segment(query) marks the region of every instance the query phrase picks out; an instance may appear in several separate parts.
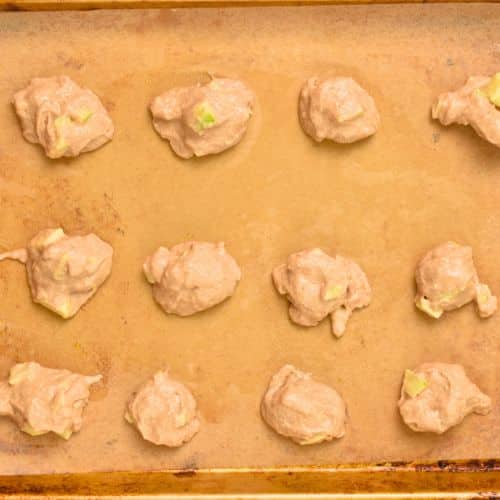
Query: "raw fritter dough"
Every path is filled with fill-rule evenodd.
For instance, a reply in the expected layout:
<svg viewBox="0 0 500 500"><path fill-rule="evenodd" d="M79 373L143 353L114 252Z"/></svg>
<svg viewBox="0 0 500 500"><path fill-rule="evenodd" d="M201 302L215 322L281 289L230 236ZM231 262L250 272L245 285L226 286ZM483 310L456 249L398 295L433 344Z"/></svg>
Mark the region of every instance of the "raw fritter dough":
<svg viewBox="0 0 500 500"><path fill-rule="evenodd" d="M146 382L132 398L127 407L125 418L128 422L136 426L144 439L158 445L164 445L170 447L178 447L191 440L194 435L199 431L200 423L196 402L192 394L184 384L170 378L168 370L164 370L156 373L152 379Z"/></svg>
<svg viewBox="0 0 500 500"><path fill-rule="evenodd" d="M41 304L64 318L69 318L75 315L78 311L96 292L100 285L104 282L111 272L113 250L111 246L92 233L85 236L67 236L61 228L44 230L37 234L29 243L26 249L17 250L0 255L0 261L4 259L13 259L18 260L26 264L28 279L34 302Z"/></svg>
<svg viewBox="0 0 500 500"><path fill-rule="evenodd" d="M470 76L465 85L456 91L441 94L432 108L432 117L438 120L444 125L449 125L455 123L462 125L470 125L480 137L500 148L500 72L492 78L485 76Z"/></svg>
<svg viewBox="0 0 500 500"><path fill-rule="evenodd" d="M253 92L242 82L238 80L215 78L207 84L172 89L156 97L152 102L150 107L153 118L153 125L161 137L168 140L175 153L181 157L187 159L193 156L203 156L221 152L239 143L246 131L251 116L255 98Z"/></svg>
<svg viewBox="0 0 500 500"><path fill-rule="evenodd" d="M441 434L450 428L460 423L468 414L475 413L484 415L490 412L492 407L490 398L479 390L477 386L470 381L461 365L441 363L426 363L411 371L407 370L401 392L401 396L398 404L403 421L413 430L419 432L432 432Z"/></svg>
<svg viewBox="0 0 500 500"><path fill-rule="evenodd" d="M477 274L472 257L472 249L467 246L463 246L453 242L447 242L434 248L424 255L418 264L416 271L417 294L415 298L415 302L417 307L432 317L439 318L443 312L456 309L472 301L476 301L478 308L479 315L484 318L491 316L497 310L497 298L493 296L488 286L479 282Z"/></svg>
<svg viewBox="0 0 500 500"><path fill-rule="evenodd" d="M329 386L312 379L311 375L303 372L290 365L285 365L273 376L261 404L261 414L266 423L278 433L291 439L298 444L305 445L320 443L344 436L346 428L346 407L344 402L337 392Z"/></svg>
<svg viewBox="0 0 500 500"><path fill-rule="evenodd" d="M306 133L318 142L329 139L338 143L351 143L365 138L372 135L378 130L380 123L380 117L373 98L354 80L346 77L328 78L311 77L304 85L301 91L299 101L299 116L302 127Z"/></svg>
<svg viewBox="0 0 500 500"><path fill-rule="evenodd" d="M155 299L166 312L183 316L188 316L216 305L233 295L241 276L240 268L231 255L225 250L224 243L214 243L189 241L173 246L170 250L161 246L153 255L148 257L143 266L146 277L153 286L153 295Z"/></svg>
<svg viewBox="0 0 500 500"><path fill-rule="evenodd" d="M286 295L291 304L289 310L290 317L295 323L305 326L315 326L327 316L331 315L332 329L335 336L339 337L344 334L347 322L354 309L366 307L371 301L371 289L366 275L357 263L339 255L332 257L318 248L314 248L291 254L288 258L286 263L275 268L273 272L273 279L279 294Z"/></svg>
<svg viewBox="0 0 500 500"><path fill-rule="evenodd" d="M67 76L59 76L48 78L33 78L28 87L16 93L13 100L16 112L20 119L24 136L29 142L41 144L49 158L74 157L84 152L95 150L112 139L114 132L114 125L107 111L99 99L91 90L81 87Z"/></svg>
<svg viewBox="0 0 500 500"><path fill-rule="evenodd" d="M102 375L86 376L64 370L45 368L35 362L26 362L11 367L9 381L0 383L0 416L8 416L14 420L22 431L34 436L53 432L66 439L81 429L83 412L89 398L89 387L102 379Z"/></svg>

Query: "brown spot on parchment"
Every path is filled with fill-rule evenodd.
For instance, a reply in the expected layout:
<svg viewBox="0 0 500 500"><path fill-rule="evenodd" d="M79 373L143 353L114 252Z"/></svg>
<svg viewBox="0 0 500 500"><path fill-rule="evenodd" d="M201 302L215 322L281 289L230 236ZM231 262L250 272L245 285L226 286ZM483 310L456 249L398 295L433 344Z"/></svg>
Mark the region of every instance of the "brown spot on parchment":
<svg viewBox="0 0 500 500"><path fill-rule="evenodd" d="M116 228L121 223L121 218L119 213L113 204L113 200L112 196L105 192L103 195L104 205L97 206L97 203L94 203L93 208L96 213L96 219L99 224L108 228Z"/></svg>
<svg viewBox="0 0 500 500"><path fill-rule="evenodd" d="M93 391L92 390L93 399L101 399L108 393L107 382L112 366L111 364L110 355L103 351L98 346L90 345L85 345L81 342L77 342L74 347L85 359L91 362L94 367L93 371L102 375L104 380L100 383L95 385Z"/></svg>
<svg viewBox="0 0 500 500"><path fill-rule="evenodd" d="M12 437L9 441L5 440L0 440L0 453L10 455L39 455L45 449L48 447L55 447L59 444L49 436L41 436L37 437L37 441L35 442L27 436L23 436L15 426L15 422L12 422L13 430L8 435Z"/></svg>
<svg viewBox="0 0 500 500"><path fill-rule="evenodd" d="M114 110L116 106L115 102L108 98L104 97L100 97L101 101L108 112L110 112Z"/></svg>
<svg viewBox="0 0 500 500"><path fill-rule="evenodd" d="M29 334L21 328L14 325L5 320L0 319L0 351L1 355L0 366L4 367L7 371L12 364L26 360L26 358L33 357L35 352L28 341L29 337Z"/></svg>
<svg viewBox="0 0 500 500"><path fill-rule="evenodd" d="M84 67L84 63L73 57L58 51L57 55L57 59L67 68L78 70L82 69Z"/></svg>

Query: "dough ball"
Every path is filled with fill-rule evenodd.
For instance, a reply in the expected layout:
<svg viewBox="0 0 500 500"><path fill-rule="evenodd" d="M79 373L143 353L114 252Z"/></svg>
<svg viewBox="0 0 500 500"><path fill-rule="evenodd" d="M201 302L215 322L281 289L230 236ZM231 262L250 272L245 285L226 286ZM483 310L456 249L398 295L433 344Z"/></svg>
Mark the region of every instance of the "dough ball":
<svg viewBox="0 0 500 500"><path fill-rule="evenodd" d="M97 149L112 139L114 132L114 125L108 113L99 99L91 90L81 87L67 76L59 76L48 78L34 78L26 88L16 93L13 100L16 112L21 122L24 138L30 142L40 144L49 158L75 157L82 153Z"/></svg>
<svg viewBox="0 0 500 500"><path fill-rule="evenodd" d="M420 310L437 319L446 311L454 310L472 301L476 301L480 317L489 317L497 310L497 298L493 296L488 286L479 282L477 274L472 257L472 249L467 246L463 246L453 242L446 242L427 252L417 265L416 274L417 292L415 300L416 305Z"/></svg>
<svg viewBox="0 0 500 500"><path fill-rule="evenodd" d="M85 236L67 236L61 228L44 230L37 234L29 243L26 249L17 250L0 255L0 261L9 258L19 260L26 264L28 279L34 302L41 304L64 318L69 318L75 315L79 310L96 292L109 275L111 271L113 250L111 246L92 233Z"/></svg>
<svg viewBox="0 0 500 500"><path fill-rule="evenodd" d="M170 447L178 447L191 440L194 435L199 431L200 422L195 399L187 387L169 376L168 369L156 373L151 380L147 381L132 398L128 404L125 415L125 419L137 428L144 439L158 445L164 445Z"/></svg>
<svg viewBox="0 0 500 500"><path fill-rule="evenodd" d="M380 123L380 117L373 98L353 79L345 77L329 78L311 77L304 85L301 91L299 101L299 117L302 127L306 133L318 142L328 139L338 143L352 143L373 135L378 130Z"/></svg>
<svg viewBox="0 0 500 500"><path fill-rule="evenodd" d="M371 289L366 275L357 263L339 255L332 257L318 248L314 248L291 254L288 258L286 263L275 268L273 272L273 280L279 293L286 296L290 303L289 314L292 321L303 326L315 326L327 316L331 315L332 329L335 336L339 337L344 334L347 322L354 309L366 307L371 301Z"/></svg>
<svg viewBox="0 0 500 500"><path fill-rule="evenodd" d="M500 148L500 72L492 77L482 76L471 76L464 86L455 91L447 92L440 95L432 109L432 117L438 120L444 125L456 124L465 125L470 125L480 137L494 145Z"/></svg>
<svg viewBox="0 0 500 500"><path fill-rule="evenodd" d="M252 114L255 98L253 92L242 82L238 80L215 78L207 84L172 89L156 97L152 102L150 107L153 118L153 125L160 136L169 141L172 148L177 155L186 159L196 156L202 156L219 153L239 143L246 132L249 120Z"/></svg>
<svg viewBox="0 0 500 500"><path fill-rule="evenodd" d="M320 443L344 436L346 428L346 407L344 402L337 392L329 386L312 379L311 375L303 372L290 365L285 365L273 376L261 404L261 413L265 422L278 433L289 438L301 445L307 445Z"/></svg>
<svg viewBox="0 0 500 500"><path fill-rule="evenodd" d="M467 415L474 413L485 415L491 411L491 401L489 397L481 392L477 386L471 382L462 366L454 364L438 363L427 363L421 365L413 371L406 370L398 406L404 422L413 430L417 432L430 432L441 434L450 428L459 424Z"/></svg>
<svg viewBox="0 0 500 500"><path fill-rule="evenodd" d="M153 286L153 296L166 313L176 314L182 316L187 316L205 310L218 304L233 295L241 276L240 268L231 255L225 250L224 243L214 243L190 241L173 246L170 250L161 246L152 256L147 258L144 264L144 271L148 280Z"/></svg>
<svg viewBox="0 0 500 500"><path fill-rule="evenodd" d="M0 384L0 415L12 418L23 432L35 436L52 432L66 439L81 429L83 413L89 398L89 387L102 379L102 375L86 376L74 373L67 370L51 369L43 367L34 361L15 365L11 368L9 380Z"/></svg>

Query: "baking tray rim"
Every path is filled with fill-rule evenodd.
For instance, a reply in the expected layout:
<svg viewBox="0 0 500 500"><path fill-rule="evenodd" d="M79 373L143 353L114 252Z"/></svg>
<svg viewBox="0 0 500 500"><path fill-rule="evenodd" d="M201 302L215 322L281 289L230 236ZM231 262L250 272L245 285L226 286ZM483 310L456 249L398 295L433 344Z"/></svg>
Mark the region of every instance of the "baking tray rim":
<svg viewBox="0 0 500 500"><path fill-rule="evenodd" d="M500 487L500 459L447 461L449 460L409 462L397 461L371 464L345 464L326 466L305 466L258 468L175 469L169 470L92 472L86 473L66 473L31 475L14 475L0 476L0 497L23 495L77 496L166 495L191 494L203 496L217 494L232 495L251 494L255 495L298 494L308 499L312 495L339 494L343 495L390 494L408 493L414 495L446 493L456 495L477 496L480 492L490 498L497 498L497 492Z"/></svg>
<svg viewBox="0 0 500 500"><path fill-rule="evenodd" d="M114 9L133 9L210 8L245 7L255 7L272 6L277 7L298 6L344 5L411 4L434 3L500 3L500 0L0 0L0 11L40 11Z"/></svg>

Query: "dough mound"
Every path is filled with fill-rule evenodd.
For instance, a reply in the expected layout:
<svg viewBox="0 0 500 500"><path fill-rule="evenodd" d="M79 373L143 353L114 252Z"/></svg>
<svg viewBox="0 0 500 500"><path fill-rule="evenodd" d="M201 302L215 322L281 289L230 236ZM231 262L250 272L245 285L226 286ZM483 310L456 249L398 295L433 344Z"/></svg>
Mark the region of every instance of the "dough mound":
<svg viewBox="0 0 500 500"><path fill-rule="evenodd" d="M373 135L378 130L380 123L380 117L373 98L354 80L346 77L326 78L312 77L306 81L301 91L299 101L299 117L303 130L317 142L329 139L338 143L352 143Z"/></svg>
<svg viewBox="0 0 500 500"><path fill-rule="evenodd" d="M311 375L303 372L290 365L285 365L274 375L261 403L261 413L265 422L278 433L289 438L301 445L308 445L343 437L346 429L346 407L344 401L333 388L312 379Z"/></svg>
<svg viewBox="0 0 500 500"><path fill-rule="evenodd" d="M241 272L239 266L230 254L225 250L224 243L214 243L189 241L175 245L169 250L161 246L154 254L146 259L143 268L148 281L153 285L153 296L166 313L188 316L212 307L232 296L241 277Z"/></svg>
<svg viewBox="0 0 500 500"><path fill-rule="evenodd" d="M102 375L86 376L64 370L45 368L35 362L28 362L14 365L11 369L8 381L0 383L0 415L12 418L23 432L35 436L52 432L66 439L81 429L83 412L89 398L89 387L102 379Z"/></svg>
<svg viewBox="0 0 500 500"><path fill-rule="evenodd" d="M413 430L417 432L430 432L441 434L450 428L459 424L469 414L474 413L484 415L491 411L491 399L480 391L478 387L469 380L462 365L439 363L425 363L413 371L417 376L425 381L427 386L417 395L412 397L407 393L403 384L398 404L401 415L405 423Z"/></svg>
<svg viewBox="0 0 500 500"><path fill-rule="evenodd" d="M9 258L18 260L26 264L28 279L34 302L41 304L66 319L75 315L79 310L96 292L109 275L111 271L113 250L111 246L92 233L85 236L67 236L61 228L44 230L37 234L29 243L26 249L17 250L0 255L0 261Z"/></svg>
<svg viewBox="0 0 500 500"><path fill-rule="evenodd" d="M201 427L195 399L187 387L183 384L170 378L168 370L156 372L152 379L146 382L132 398L129 403L125 415L125 419L137 428L144 439L158 445L164 445L170 447L178 447L191 440Z"/></svg>
<svg viewBox="0 0 500 500"><path fill-rule="evenodd" d="M246 131L255 99L253 92L242 82L238 80L214 78L207 84L172 89L156 97L152 102L150 107L153 118L153 125L160 136L169 141L172 148L177 155L186 159L190 158L194 155L198 157L221 152L239 143Z"/></svg>
<svg viewBox="0 0 500 500"><path fill-rule="evenodd" d="M486 76L470 76L465 85L458 90L441 94L432 108L432 117L440 121L441 124L446 126L451 124L470 125L480 137L494 145L500 148L500 111L482 90L490 84L491 78Z"/></svg>
<svg viewBox="0 0 500 500"><path fill-rule="evenodd" d="M479 282L477 274L472 257L472 249L467 246L463 246L453 242L447 242L437 246L424 255L417 266L416 275L417 293L415 299L415 304L420 310L437 319L446 311L454 310L472 301L476 301L479 315L484 318L491 316L497 310L497 298L493 296L488 286Z"/></svg>
<svg viewBox="0 0 500 500"><path fill-rule="evenodd" d="M13 103L17 114L21 122L24 138L30 142L41 144L48 158L75 157L82 153L95 150L112 139L114 132L114 125L108 113L99 99L91 90L81 87L67 76L59 76L48 78L34 78L28 86L14 95Z"/></svg>
<svg viewBox="0 0 500 500"><path fill-rule="evenodd" d="M339 255L332 257L318 248L314 248L291 254L288 258L286 263L275 268L273 272L273 279L279 294L286 295L291 304L289 310L290 319L301 326L315 326L327 316L331 315L332 329L335 336L339 337L344 334L347 322L354 309L366 307L371 301L371 289L366 275L357 263Z"/></svg>

